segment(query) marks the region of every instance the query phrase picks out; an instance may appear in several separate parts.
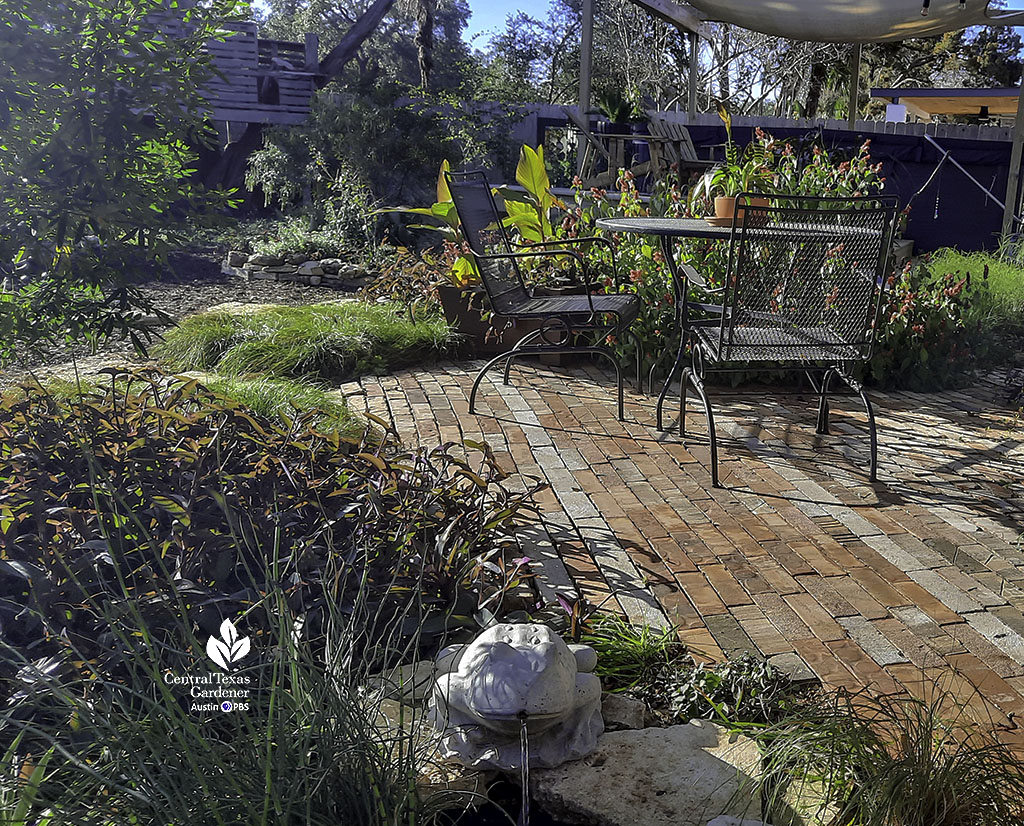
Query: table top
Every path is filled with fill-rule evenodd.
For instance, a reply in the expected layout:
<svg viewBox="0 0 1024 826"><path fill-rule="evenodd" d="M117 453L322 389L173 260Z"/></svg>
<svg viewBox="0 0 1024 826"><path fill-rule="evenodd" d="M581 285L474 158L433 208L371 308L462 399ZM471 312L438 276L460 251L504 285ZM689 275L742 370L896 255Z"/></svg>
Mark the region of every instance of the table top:
<svg viewBox="0 0 1024 826"><path fill-rule="evenodd" d="M702 218L638 217L640 218L601 218L596 221L596 226L600 229L615 232L623 232L662 236L717 239L729 239L732 232L732 226L712 226Z"/></svg>
<svg viewBox="0 0 1024 826"><path fill-rule="evenodd" d="M654 236L722 240L728 240L732 237L733 227L729 225L723 226L712 226L701 218L637 217L633 218L601 218L596 221L597 228L613 232L635 233ZM832 238L878 236L880 231L872 228L855 226L827 226L819 224L774 223L764 226L748 227L746 231L759 237L778 237L793 234L801 236L805 239L811 236L822 238Z"/></svg>

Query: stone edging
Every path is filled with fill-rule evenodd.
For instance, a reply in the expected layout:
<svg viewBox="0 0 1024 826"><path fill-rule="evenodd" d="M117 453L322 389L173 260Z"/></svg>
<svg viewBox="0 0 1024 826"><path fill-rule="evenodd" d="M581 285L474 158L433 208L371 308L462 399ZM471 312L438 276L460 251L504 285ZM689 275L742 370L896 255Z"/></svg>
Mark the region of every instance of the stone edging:
<svg viewBox="0 0 1024 826"><path fill-rule="evenodd" d="M337 258L311 259L301 254L282 256L262 254L253 254L232 250L223 260L221 270L224 274L255 280L280 281L333 288L350 292L358 291L370 281L372 276L364 266L345 261Z"/></svg>

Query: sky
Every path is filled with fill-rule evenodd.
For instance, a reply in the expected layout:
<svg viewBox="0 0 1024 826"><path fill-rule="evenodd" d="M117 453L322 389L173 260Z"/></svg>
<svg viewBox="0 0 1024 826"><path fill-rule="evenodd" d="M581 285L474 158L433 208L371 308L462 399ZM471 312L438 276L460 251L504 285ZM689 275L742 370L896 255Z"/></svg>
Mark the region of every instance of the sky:
<svg viewBox="0 0 1024 826"><path fill-rule="evenodd" d="M508 15L522 11L538 19L543 19L546 15L549 0L487 0L469 0L472 15L464 37L477 48L483 48L488 40L490 33L504 28L505 21ZM474 41L474 35L483 34Z"/></svg>

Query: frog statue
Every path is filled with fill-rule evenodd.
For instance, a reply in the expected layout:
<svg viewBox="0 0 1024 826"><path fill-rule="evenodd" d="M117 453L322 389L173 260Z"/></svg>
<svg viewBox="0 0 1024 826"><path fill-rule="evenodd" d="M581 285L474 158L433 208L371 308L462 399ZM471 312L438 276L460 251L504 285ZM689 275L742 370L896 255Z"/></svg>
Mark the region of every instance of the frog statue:
<svg viewBox="0 0 1024 826"><path fill-rule="evenodd" d="M427 717L442 735L440 753L473 768L521 769L521 733L525 720L529 750L529 766L551 768L583 757L593 750L604 726L600 708L601 689L599 679L592 672L597 662L596 651L585 645L568 645L546 625L528 624L498 624L484 631L470 643L443 649L437 660L437 675Z"/></svg>

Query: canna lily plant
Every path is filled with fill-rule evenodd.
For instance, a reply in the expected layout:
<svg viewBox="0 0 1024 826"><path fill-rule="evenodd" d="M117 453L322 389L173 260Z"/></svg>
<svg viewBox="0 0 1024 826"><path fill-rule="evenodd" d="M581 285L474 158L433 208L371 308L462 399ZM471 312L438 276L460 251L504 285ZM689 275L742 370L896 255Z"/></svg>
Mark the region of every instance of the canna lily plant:
<svg viewBox="0 0 1024 826"><path fill-rule="evenodd" d="M543 147L533 148L523 145L516 171L516 180L525 192L502 186L493 191L503 199L507 217L503 219L503 225L514 230L524 246L551 241L555 236L550 216L554 209L566 209L565 204L550 192L551 186L544 162ZM480 278L475 261L467 251L459 220L445 176L451 166L446 159L442 164L437 178L435 203L428 207L397 207L379 210L383 213L396 212L420 216L424 221L419 224L410 225L410 229L426 229L437 232L456 252L448 277L454 286L465 287L479 284Z"/></svg>
<svg viewBox="0 0 1024 826"><path fill-rule="evenodd" d="M423 223L410 225L410 229L425 229L437 232L456 252L448 274L451 284L460 287L467 287L480 283L480 277L475 261L466 251L465 241L456 209L444 174L450 171L450 164L447 159L442 162L437 178L435 203L428 207L396 207L380 210L381 213L395 212L420 216L424 219Z"/></svg>

